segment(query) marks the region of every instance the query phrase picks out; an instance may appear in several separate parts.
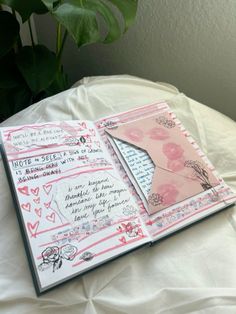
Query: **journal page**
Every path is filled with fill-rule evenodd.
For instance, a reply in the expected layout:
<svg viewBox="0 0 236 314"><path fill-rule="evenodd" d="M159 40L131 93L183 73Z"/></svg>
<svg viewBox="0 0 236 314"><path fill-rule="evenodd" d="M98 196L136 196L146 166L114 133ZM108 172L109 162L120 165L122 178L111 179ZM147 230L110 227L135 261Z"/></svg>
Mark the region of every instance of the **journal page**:
<svg viewBox="0 0 236 314"><path fill-rule="evenodd" d="M142 107L102 119L97 122L97 126L124 180L135 197L140 209L140 213L151 235L155 241L234 203L236 199L235 195L218 175L213 166L169 107L167 103L161 102Z"/></svg>
<svg viewBox="0 0 236 314"><path fill-rule="evenodd" d="M98 133L93 123L89 121L68 121L66 122L53 122L34 125L27 125L2 129L1 134L6 158L17 201L18 212L25 237L26 245L29 251L38 292L44 291L60 283L121 254L150 241L146 228L139 214L139 209L132 195L124 183Z"/></svg>

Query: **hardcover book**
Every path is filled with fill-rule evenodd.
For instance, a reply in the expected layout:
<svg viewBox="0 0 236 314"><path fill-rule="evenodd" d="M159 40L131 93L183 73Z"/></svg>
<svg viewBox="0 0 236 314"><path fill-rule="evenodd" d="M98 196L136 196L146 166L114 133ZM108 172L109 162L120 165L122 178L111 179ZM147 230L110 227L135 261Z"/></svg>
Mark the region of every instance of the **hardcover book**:
<svg viewBox="0 0 236 314"><path fill-rule="evenodd" d="M15 201L17 214L37 294L42 293L68 280L135 249L145 245L149 246L159 240L234 203L236 196L218 175L213 166L165 102L160 102L94 121L60 121L1 128L1 150L13 197Z"/></svg>

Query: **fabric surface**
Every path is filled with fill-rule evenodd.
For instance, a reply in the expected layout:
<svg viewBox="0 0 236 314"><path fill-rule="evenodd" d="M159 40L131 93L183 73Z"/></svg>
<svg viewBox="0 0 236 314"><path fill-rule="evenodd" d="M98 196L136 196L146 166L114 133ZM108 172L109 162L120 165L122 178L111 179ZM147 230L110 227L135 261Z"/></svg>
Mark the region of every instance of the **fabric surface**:
<svg viewBox="0 0 236 314"><path fill-rule="evenodd" d="M104 313L160 313L164 314L179 313L236 313L236 207L231 207L164 240L149 248L143 248L119 258L69 282L37 298L35 293L7 180L1 159L0 164L0 200L1 204L0 217L0 313L32 313L36 314L67 313L87 313L91 314ZM31 123L38 123L55 120L86 119L93 119L165 99L212 162L225 181L236 191L236 123L219 113L186 97L175 88L166 84L156 83L130 76L86 77L71 89L60 94L44 100L15 115L0 125L7 126Z"/></svg>

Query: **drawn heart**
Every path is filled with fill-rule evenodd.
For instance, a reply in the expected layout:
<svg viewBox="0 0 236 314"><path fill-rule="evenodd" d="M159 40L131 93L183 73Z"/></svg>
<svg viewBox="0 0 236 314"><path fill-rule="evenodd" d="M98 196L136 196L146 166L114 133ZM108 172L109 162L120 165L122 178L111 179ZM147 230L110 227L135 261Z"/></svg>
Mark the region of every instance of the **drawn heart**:
<svg viewBox="0 0 236 314"><path fill-rule="evenodd" d="M29 190L27 186L25 186L21 188L18 188L18 191L23 194L25 195L29 195Z"/></svg>
<svg viewBox="0 0 236 314"><path fill-rule="evenodd" d="M51 214L46 216L46 219L49 221L54 223L55 221L55 214L53 211Z"/></svg>
<svg viewBox="0 0 236 314"><path fill-rule="evenodd" d="M27 224L28 231L30 232L31 236L36 238L37 232L39 225L39 221L37 221L33 224L32 225L29 221Z"/></svg>
<svg viewBox="0 0 236 314"><path fill-rule="evenodd" d="M48 209L50 207L51 203L51 201L47 203L44 203L44 206Z"/></svg>
<svg viewBox="0 0 236 314"><path fill-rule="evenodd" d="M125 244L126 242L126 240L124 236L120 238L119 237L119 241Z"/></svg>
<svg viewBox="0 0 236 314"><path fill-rule="evenodd" d="M31 193L36 196L38 196L39 191L39 187L38 187L34 189L32 187L31 192Z"/></svg>
<svg viewBox="0 0 236 314"><path fill-rule="evenodd" d="M40 218L42 215L42 208L35 208L35 212Z"/></svg>
<svg viewBox="0 0 236 314"><path fill-rule="evenodd" d="M37 198L32 200L37 204L41 203L40 202L40 197Z"/></svg>
<svg viewBox="0 0 236 314"><path fill-rule="evenodd" d="M25 203L27 204L22 204L21 207L23 209L29 212L30 212L31 206L31 204L29 203Z"/></svg>
<svg viewBox="0 0 236 314"><path fill-rule="evenodd" d="M50 185L43 185L43 188L46 194L49 194L52 188L52 185L48 184Z"/></svg>

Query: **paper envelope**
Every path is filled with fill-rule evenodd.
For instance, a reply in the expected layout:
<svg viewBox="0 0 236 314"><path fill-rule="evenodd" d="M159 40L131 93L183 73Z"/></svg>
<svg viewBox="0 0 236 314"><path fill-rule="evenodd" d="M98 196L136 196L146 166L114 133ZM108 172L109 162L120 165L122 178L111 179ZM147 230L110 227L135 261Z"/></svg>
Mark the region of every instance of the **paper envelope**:
<svg viewBox="0 0 236 314"><path fill-rule="evenodd" d="M155 169L151 184L151 188L147 199L148 205L147 211L151 214L205 191L211 189L212 193L216 193L213 187L219 184L219 180L214 175L207 165L200 156L196 149L190 142L180 128L174 121L167 112L114 126L106 130L110 136L143 150L149 155L155 165Z"/></svg>

